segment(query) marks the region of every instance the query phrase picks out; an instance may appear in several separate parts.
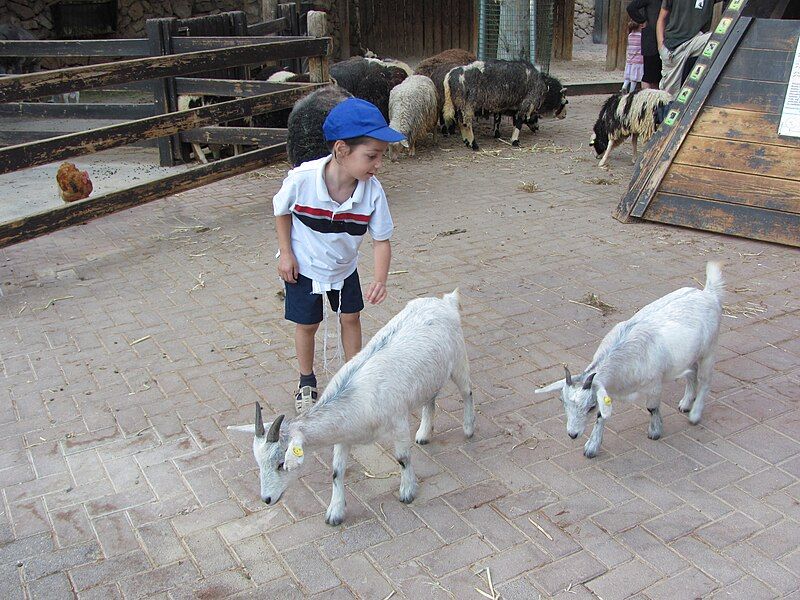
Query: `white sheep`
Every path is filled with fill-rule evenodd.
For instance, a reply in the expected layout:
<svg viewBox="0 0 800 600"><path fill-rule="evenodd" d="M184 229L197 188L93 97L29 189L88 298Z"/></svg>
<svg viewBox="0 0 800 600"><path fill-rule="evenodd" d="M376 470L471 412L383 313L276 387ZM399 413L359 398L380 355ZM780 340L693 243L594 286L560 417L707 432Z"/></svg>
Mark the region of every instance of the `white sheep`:
<svg viewBox="0 0 800 600"><path fill-rule="evenodd" d="M260 404L256 403L256 425L228 427L235 430L254 433L253 450L260 469L261 499L269 505L277 503L288 486L297 476L306 452L333 444L333 492L326 514L326 524L337 525L343 521L345 510L344 478L349 450L352 445L369 444L385 437L393 440L395 457L401 467L400 500L405 503L413 502L417 491L417 482L411 462L410 420L412 411L422 408L421 423L416 433L416 443L428 444L432 433L436 395L449 378L457 385L465 404L463 429L467 438L473 435L475 418L466 349L460 322L458 290L441 298L422 298L413 300L381 329L363 349L336 373L316 404L305 413L290 421L279 415L267 429L263 423Z"/></svg>
<svg viewBox="0 0 800 600"><path fill-rule="evenodd" d="M683 412L689 412L690 423L698 424L710 386L722 309L721 301L724 285L718 263L708 262L706 270L706 282L703 290L691 287L681 288L647 305L628 320L614 326L601 342L590 365L578 376L572 377L567 367L565 378L534 392L539 393L560 390L566 416L568 435L574 439L584 431L588 413L599 407L596 423L584 448L584 455L589 458L596 456L601 445L605 420L611 416L613 402L643 398L651 415L648 433L649 439L658 440L663 432L659 406L663 381L686 378L685 393L678 407Z"/></svg>
<svg viewBox="0 0 800 600"><path fill-rule="evenodd" d="M422 75L411 75L390 91L389 106L390 127L406 135L406 141L390 145L389 154L390 159L394 159L401 146L408 148L409 156L415 156L415 143L430 131L435 132L439 111L435 85L429 77Z"/></svg>

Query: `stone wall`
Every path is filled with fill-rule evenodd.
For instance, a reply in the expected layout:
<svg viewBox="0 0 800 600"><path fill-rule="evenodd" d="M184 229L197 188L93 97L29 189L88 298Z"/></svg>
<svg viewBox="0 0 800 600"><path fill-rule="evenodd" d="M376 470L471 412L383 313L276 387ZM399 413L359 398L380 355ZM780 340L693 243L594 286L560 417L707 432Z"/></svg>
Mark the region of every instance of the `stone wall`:
<svg viewBox="0 0 800 600"><path fill-rule="evenodd" d="M121 38L144 37L146 19L168 17L187 18L193 16L207 15L234 10L246 11L248 22L253 23L260 21L260 0L117 0L117 30L115 36ZM56 4L59 0L0 0L0 21L20 25L40 39L54 39L51 5Z"/></svg>
<svg viewBox="0 0 800 600"><path fill-rule="evenodd" d="M574 29L574 43L591 43L594 26L595 13L594 6L594 0L575 0Z"/></svg>

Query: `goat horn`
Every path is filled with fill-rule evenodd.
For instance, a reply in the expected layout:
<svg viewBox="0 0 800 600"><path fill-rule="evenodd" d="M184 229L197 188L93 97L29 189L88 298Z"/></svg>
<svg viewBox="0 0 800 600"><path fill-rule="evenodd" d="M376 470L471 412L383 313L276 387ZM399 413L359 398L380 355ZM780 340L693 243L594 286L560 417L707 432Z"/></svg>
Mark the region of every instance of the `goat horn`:
<svg viewBox="0 0 800 600"><path fill-rule="evenodd" d="M280 429L282 422L284 419L285 415L279 415L273 422L267 435L266 441L272 443L278 442Z"/></svg>
<svg viewBox="0 0 800 600"><path fill-rule="evenodd" d="M567 385L570 386L572 385L572 377L570 372L567 366L566 365L564 366L565 370L565 380Z"/></svg>
<svg viewBox="0 0 800 600"><path fill-rule="evenodd" d="M583 389L586 390L590 389L592 386L593 380L596 374L597 373L591 373L586 380L583 385Z"/></svg>
<svg viewBox="0 0 800 600"><path fill-rule="evenodd" d="M256 401L255 406L255 435L259 437L264 436L265 432L265 428L263 422L262 413L262 409L260 403Z"/></svg>

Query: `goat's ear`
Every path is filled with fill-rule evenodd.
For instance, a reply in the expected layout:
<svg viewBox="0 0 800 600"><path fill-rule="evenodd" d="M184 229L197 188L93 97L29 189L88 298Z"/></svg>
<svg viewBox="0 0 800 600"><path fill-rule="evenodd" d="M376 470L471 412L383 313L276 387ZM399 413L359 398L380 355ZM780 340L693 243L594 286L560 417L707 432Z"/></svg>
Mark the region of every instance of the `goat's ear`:
<svg viewBox="0 0 800 600"><path fill-rule="evenodd" d="M289 443L284 459L284 470L289 471L298 468L304 463L304 455L303 442L301 439L293 438Z"/></svg>
<svg viewBox="0 0 800 600"><path fill-rule="evenodd" d="M534 394L540 394L562 389L565 385L565 380L560 380L551 384L539 389L534 390Z"/></svg>
<svg viewBox="0 0 800 600"><path fill-rule="evenodd" d="M599 409L600 416L605 419L611 416L612 410L612 400L603 385L599 383L593 385L596 391L596 399Z"/></svg>
<svg viewBox="0 0 800 600"><path fill-rule="evenodd" d="M255 436L255 424L251 424L247 425L240 425L234 426L232 425L227 427L228 430L241 432L250 434Z"/></svg>

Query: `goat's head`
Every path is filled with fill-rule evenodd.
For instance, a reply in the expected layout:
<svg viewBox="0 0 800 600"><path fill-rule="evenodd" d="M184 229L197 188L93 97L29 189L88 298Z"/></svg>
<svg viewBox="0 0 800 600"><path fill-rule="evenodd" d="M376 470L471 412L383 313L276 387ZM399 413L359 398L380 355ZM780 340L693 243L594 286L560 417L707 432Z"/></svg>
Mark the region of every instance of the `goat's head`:
<svg viewBox="0 0 800 600"><path fill-rule="evenodd" d="M542 388L535 390L534 393L542 393L560 390L567 423L566 422L567 433L573 440L584 432L589 414L599 407L600 416L607 418L611 413L611 404L604 387L598 382L594 381L596 373L585 376L572 377L569 369L565 366L565 378Z"/></svg>
<svg viewBox="0 0 800 600"><path fill-rule="evenodd" d="M602 118L597 120L594 126L592 136L589 145L593 147L596 153L598 159L603 155L607 148L609 143L609 135L605 124Z"/></svg>
<svg viewBox="0 0 800 600"><path fill-rule="evenodd" d="M260 491L261 499L268 505L276 504L286 489L297 476L297 468L302 464L304 456L302 440L297 438L290 439L287 434L281 435L281 426L284 420L284 415L279 415L266 430L263 422L261 405L256 401L255 425L229 426L229 429L254 434L253 447L253 452L260 471Z"/></svg>

